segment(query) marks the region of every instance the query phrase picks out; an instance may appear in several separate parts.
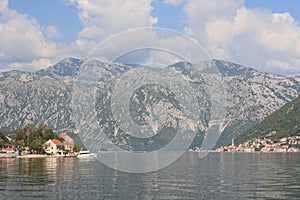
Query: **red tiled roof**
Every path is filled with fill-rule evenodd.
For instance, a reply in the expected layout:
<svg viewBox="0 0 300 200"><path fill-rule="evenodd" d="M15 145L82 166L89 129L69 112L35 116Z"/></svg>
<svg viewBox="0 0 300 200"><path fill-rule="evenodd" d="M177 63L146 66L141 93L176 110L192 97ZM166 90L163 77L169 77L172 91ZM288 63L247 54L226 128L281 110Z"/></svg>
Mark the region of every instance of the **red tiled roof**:
<svg viewBox="0 0 300 200"><path fill-rule="evenodd" d="M64 138L67 134L68 133L63 133L58 136L60 138Z"/></svg>
<svg viewBox="0 0 300 200"><path fill-rule="evenodd" d="M55 144L59 146L63 146L63 145L60 141L56 139L52 139L51 141Z"/></svg>

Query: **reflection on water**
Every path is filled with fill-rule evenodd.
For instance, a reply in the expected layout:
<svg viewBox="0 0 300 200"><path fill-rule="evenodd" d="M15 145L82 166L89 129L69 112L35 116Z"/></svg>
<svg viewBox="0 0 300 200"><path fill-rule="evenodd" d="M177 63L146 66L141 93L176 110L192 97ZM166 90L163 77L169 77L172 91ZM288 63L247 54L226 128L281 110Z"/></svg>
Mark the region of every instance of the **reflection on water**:
<svg viewBox="0 0 300 200"><path fill-rule="evenodd" d="M248 154L236 153L213 153L200 161L197 153L187 153L179 160L169 167L156 172L145 174L131 174L119 172L109 168L92 159L64 158L30 158L26 159L10 158L0 158L0 199L122 199L250 199L254 198L273 199L300 199L300 154L292 153L265 154L257 153Z"/></svg>

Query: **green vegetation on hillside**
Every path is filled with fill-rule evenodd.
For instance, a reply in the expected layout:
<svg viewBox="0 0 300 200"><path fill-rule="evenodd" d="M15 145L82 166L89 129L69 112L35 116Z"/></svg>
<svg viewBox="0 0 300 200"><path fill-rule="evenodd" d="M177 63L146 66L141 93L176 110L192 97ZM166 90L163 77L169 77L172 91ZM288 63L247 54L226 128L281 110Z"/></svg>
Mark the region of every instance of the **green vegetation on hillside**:
<svg viewBox="0 0 300 200"><path fill-rule="evenodd" d="M294 100L288 103L265 119L260 123L239 136L236 141L238 144L250 140L257 138L261 138L265 137L277 140L281 138L291 136L300 135L300 96Z"/></svg>

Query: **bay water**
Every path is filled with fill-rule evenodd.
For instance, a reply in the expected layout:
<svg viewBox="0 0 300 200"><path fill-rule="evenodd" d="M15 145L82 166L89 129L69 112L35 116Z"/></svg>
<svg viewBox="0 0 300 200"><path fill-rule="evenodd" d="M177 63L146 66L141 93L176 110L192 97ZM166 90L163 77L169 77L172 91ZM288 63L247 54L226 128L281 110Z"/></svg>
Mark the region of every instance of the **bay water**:
<svg viewBox="0 0 300 200"><path fill-rule="evenodd" d="M58 157L36 158L0 158L0 199L106 199L300 199L300 153L211 153L201 160L196 152L188 152L171 165L158 171L144 174L136 174L126 173L114 170L102 164L94 158L76 158Z"/></svg>

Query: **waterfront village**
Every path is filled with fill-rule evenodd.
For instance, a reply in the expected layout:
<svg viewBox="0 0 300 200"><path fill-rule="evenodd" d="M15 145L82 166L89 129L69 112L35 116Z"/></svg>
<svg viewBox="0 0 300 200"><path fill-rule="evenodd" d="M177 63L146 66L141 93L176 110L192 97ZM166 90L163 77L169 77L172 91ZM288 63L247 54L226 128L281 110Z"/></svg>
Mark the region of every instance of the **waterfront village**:
<svg viewBox="0 0 300 200"><path fill-rule="evenodd" d="M29 147L19 148L13 146L7 147L1 147L0 150L0 157L28 157L55 156L62 156L73 157L78 156L79 152L83 149L76 147L73 137L70 137L67 133L63 133L58 135L56 139L50 139L47 141L42 145L43 151L43 153L39 153L32 151Z"/></svg>
<svg viewBox="0 0 300 200"><path fill-rule="evenodd" d="M239 144L237 147L234 143L234 139L232 139L232 144L228 146L222 147L216 149L217 152L222 152L226 151L231 152L300 152L300 136L292 136L288 137L284 137L277 141L267 138L257 139L245 142L246 143Z"/></svg>

